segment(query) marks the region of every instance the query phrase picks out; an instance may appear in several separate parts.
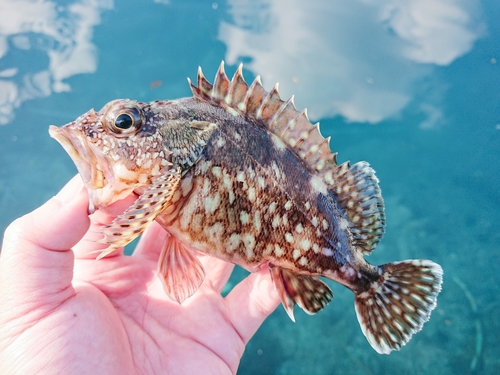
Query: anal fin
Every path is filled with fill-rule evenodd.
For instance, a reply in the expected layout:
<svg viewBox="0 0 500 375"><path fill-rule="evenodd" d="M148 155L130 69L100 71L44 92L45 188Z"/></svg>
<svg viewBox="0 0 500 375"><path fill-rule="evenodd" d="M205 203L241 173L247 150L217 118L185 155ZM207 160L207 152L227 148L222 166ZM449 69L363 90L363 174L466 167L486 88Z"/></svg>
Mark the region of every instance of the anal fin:
<svg viewBox="0 0 500 375"><path fill-rule="evenodd" d="M318 277L299 274L284 268L269 264L270 273L275 286L278 292L283 306L292 321L295 321L293 310L296 303L308 314L315 314L326 306L333 299L333 294L330 288L322 281Z"/></svg>
<svg viewBox="0 0 500 375"><path fill-rule="evenodd" d="M205 276L205 272L203 267L194 253L188 249L171 234L167 239L166 243L160 255L158 266L158 275L163 285L165 291L168 296L180 304L186 299L191 296L196 292L203 281Z"/></svg>

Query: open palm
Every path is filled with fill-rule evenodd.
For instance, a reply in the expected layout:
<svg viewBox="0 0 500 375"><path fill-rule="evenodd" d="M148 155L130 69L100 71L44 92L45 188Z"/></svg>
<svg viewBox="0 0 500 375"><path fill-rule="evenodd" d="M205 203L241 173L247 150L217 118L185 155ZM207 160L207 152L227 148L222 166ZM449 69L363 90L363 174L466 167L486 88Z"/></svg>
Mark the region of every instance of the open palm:
<svg viewBox="0 0 500 375"><path fill-rule="evenodd" d="M206 278L199 290L181 305L169 300L155 274L157 259L167 233L155 223L144 234L132 256L125 256L119 251L99 261L95 261L93 251L99 249L99 244L81 239L87 231L95 231L100 223L110 222L114 213L121 212L130 201L120 202L107 213L96 213L89 219L86 213L87 196L78 179L73 179L57 196L35 211L14 222L6 232L0 260L0 373L5 374L199 374L228 374L235 373L246 344L265 318L273 311L279 302L266 270L250 275L238 285L224 298L220 294L234 266L207 256L199 256L206 271Z"/></svg>

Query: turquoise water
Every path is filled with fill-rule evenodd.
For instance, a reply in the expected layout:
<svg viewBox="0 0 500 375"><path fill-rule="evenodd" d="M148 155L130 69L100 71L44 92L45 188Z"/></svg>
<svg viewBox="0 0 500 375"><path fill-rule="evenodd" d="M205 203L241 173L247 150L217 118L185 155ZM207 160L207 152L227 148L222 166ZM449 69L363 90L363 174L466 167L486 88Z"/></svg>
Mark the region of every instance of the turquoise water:
<svg viewBox="0 0 500 375"><path fill-rule="evenodd" d="M195 78L198 66L202 66L207 77L212 77L223 59L230 75L244 61L247 81L260 74L267 90L279 81L283 98L294 94L297 108L307 107L311 118L320 121L323 135L332 137L331 146L341 161L368 160L378 174L386 204L387 233L369 260L374 265L405 258L430 258L442 265L445 272L444 288L430 320L403 350L384 357L375 353L363 337L354 313L352 294L338 285L331 285L336 297L325 310L312 317L296 311L297 324L290 321L281 307L268 319L248 345L238 374L500 374L499 343L500 330L499 265L500 151L500 3L492 0L332 1L179 1L125 1L97 0L27 2L0 0L0 230L56 193L77 171L61 147L48 136L47 126L65 124L91 108L100 109L107 101L121 97L141 100L172 99L191 95L185 77ZM233 283L244 274L237 270Z"/></svg>

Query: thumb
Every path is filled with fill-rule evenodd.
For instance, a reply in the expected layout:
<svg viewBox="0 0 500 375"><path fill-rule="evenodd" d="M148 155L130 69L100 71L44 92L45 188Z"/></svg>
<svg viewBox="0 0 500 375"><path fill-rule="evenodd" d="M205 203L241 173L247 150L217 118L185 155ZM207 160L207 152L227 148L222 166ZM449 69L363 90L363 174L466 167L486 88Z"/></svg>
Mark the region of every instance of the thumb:
<svg viewBox="0 0 500 375"><path fill-rule="evenodd" d="M83 237L89 226L89 220L87 214L87 195L78 176L70 181L58 194L36 210L14 221L6 230L0 257L0 292L4 300L15 302L29 309L34 304L50 303L51 298L56 304L62 299L70 296L61 296L62 291L72 292L71 283L73 276L73 268L74 258L71 248Z"/></svg>

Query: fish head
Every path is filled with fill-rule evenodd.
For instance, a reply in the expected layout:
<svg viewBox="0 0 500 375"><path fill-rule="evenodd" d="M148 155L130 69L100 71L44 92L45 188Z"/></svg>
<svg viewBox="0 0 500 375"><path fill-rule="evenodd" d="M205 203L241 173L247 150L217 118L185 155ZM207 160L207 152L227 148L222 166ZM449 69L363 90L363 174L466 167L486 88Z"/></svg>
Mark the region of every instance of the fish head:
<svg viewBox="0 0 500 375"><path fill-rule="evenodd" d="M54 126L49 127L49 135L58 141L69 155L75 164L86 188L89 192L89 212L103 208L151 184L152 180L171 164L170 159L171 152L165 149L161 134L155 124L152 114L148 110L149 104L124 99L120 99L109 102L98 112L91 110L81 116L74 121L60 127Z"/></svg>

